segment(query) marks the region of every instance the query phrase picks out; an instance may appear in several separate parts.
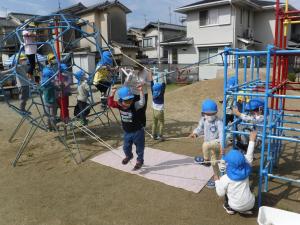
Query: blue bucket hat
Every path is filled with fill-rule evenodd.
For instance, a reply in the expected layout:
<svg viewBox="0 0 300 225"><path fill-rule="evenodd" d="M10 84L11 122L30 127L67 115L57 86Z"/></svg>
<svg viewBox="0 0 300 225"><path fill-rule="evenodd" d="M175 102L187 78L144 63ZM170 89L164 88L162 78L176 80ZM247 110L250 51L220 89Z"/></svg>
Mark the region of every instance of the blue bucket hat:
<svg viewBox="0 0 300 225"><path fill-rule="evenodd" d="M153 98L157 98L161 93L162 89L162 84L160 83L155 83L153 86L152 90L153 92Z"/></svg>
<svg viewBox="0 0 300 225"><path fill-rule="evenodd" d="M63 72L67 71L68 67L66 64L62 63L61 65L60 63L60 68L62 72Z"/></svg>
<svg viewBox="0 0 300 225"><path fill-rule="evenodd" d="M82 70L80 70L76 72L75 73L74 75L75 77L79 82L83 77L84 75L84 71Z"/></svg>
<svg viewBox="0 0 300 225"><path fill-rule="evenodd" d="M232 180L237 181L241 181L247 178L251 173L251 167L247 161L246 160L244 155L239 151L235 149L231 149L224 157L224 159L226 163L226 172L228 177Z"/></svg>
<svg viewBox="0 0 300 225"><path fill-rule="evenodd" d="M202 113L214 113L218 112L218 108L216 102L210 99L207 99L203 101L202 106Z"/></svg>
<svg viewBox="0 0 300 225"><path fill-rule="evenodd" d="M251 99L245 106L245 110L247 111L251 111L256 110L260 108L263 108L264 106L264 100L260 98L253 98L255 99Z"/></svg>
<svg viewBox="0 0 300 225"><path fill-rule="evenodd" d="M230 88L236 85L237 85L237 80L235 76L233 76L229 78L227 84L227 88Z"/></svg>
<svg viewBox="0 0 300 225"><path fill-rule="evenodd" d="M112 54L108 51L104 51L102 55L101 59L97 64L97 66L101 66L108 65L112 66L113 65Z"/></svg>
<svg viewBox="0 0 300 225"><path fill-rule="evenodd" d="M45 84L54 74L54 72L51 68L47 67L44 67L42 71L41 84Z"/></svg>
<svg viewBox="0 0 300 225"><path fill-rule="evenodd" d="M119 89L118 90L118 95L120 100L129 100L134 98L134 96L131 91L130 88L129 88L125 86L124 86Z"/></svg>

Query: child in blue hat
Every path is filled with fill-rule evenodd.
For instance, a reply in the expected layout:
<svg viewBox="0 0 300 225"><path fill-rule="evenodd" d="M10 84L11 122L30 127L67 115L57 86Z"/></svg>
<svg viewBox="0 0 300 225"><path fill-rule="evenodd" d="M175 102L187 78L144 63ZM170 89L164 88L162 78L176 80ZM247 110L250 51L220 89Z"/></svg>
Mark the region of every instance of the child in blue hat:
<svg viewBox="0 0 300 225"><path fill-rule="evenodd" d="M207 99L202 102L202 114L198 126L189 137L194 138L198 137L203 134L204 136L204 141L202 147L203 157L199 156L195 157L195 162L201 163L205 166L213 166L214 174L214 178L209 180L207 184L207 188L215 188L215 182L213 181L219 179L219 169L218 165L215 161L220 159L221 153L223 156L223 149L221 144L223 137L223 123L221 119L217 117L218 108L216 102L210 99ZM211 163L205 161L209 161L213 161Z"/></svg>
<svg viewBox="0 0 300 225"><path fill-rule="evenodd" d="M242 130L246 132L249 131L256 130L256 129L261 132L264 121L264 103L263 99L259 98L252 98L245 106L245 111L248 113L242 113L237 109L239 108L233 108L233 113L243 121L252 124L252 126L240 125L238 127L239 130ZM242 135L240 138L238 135L238 146L241 150L246 151L249 140L248 136L246 136ZM257 138L256 144L256 148L257 147L261 145L261 138Z"/></svg>
<svg viewBox="0 0 300 225"><path fill-rule="evenodd" d="M101 95L101 107L104 108L107 106L107 100L108 90L111 86L112 84L111 79L111 74L113 71L113 62L112 55L110 51L104 51L102 55L101 59L97 64L96 68L96 72L93 78L93 83L98 90L100 91Z"/></svg>
<svg viewBox="0 0 300 225"><path fill-rule="evenodd" d="M90 112L89 103L88 105L88 100L90 89L89 85L88 84L87 79L85 79L85 74L83 70L78 70L74 75L78 82L77 92L77 103L74 110L74 116L75 116L81 119L81 123L84 125L87 125L88 123L87 119L86 118Z"/></svg>
<svg viewBox="0 0 300 225"><path fill-rule="evenodd" d="M253 159L254 145L255 147L256 132L250 132L250 140L247 151L246 155L243 155L239 150L235 149L231 149L224 157L226 165L226 174L221 177L220 179L215 182L216 186L216 190L217 194L221 197L225 196L225 202L223 206L227 213L232 215L237 212L243 214L253 214L252 210L255 204L255 197L250 189L249 182L249 176L251 173L251 166Z"/></svg>
<svg viewBox="0 0 300 225"><path fill-rule="evenodd" d="M54 76L54 71L49 67L44 67L42 71L41 86L42 95L44 103L46 113L48 114L48 127L51 132L55 127L55 121L57 112L56 93L58 90L54 83L53 74Z"/></svg>
<svg viewBox="0 0 300 225"><path fill-rule="evenodd" d="M163 136L164 122L164 97L166 85L162 76L158 77L158 81L160 81L154 83L153 78L151 73L151 87L152 95L153 103L152 101L153 115L152 136L154 140L159 140L163 141L164 140Z"/></svg>
<svg viewBox="0 0 300 225"><path fill-rule="evenodd" d="M119 100L115 102L114 97L117 90L114 86L111 91L111 94L108 99L108 106L110 107L119 109L122 125L124 131L124 135L123 142L124 140L123 150L126 157L122 160L122 164L125 165L133 158L132 150L132 146L134 143L136 147L137 159L136 164L133 169L137 170L141 168L144 162L144 158L145 136L144 129L142 123L141 113L139 113L142 109L145 103L144 95L143 90L141 85L138 88L140 92L140 100L135 102L134 99L134 95L128 86L123 86L118 89L118 94Z"/></svg>

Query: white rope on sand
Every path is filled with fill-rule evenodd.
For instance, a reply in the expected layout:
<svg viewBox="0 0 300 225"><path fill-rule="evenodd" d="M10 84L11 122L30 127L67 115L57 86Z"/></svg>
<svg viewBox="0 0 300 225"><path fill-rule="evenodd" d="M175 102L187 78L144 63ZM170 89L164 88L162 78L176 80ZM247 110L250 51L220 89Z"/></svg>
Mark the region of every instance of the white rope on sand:
<svg viewBox="0 0 300 225"><path fill-rule="evenodd" d="M113 150L116 150L110 145L102 139L88 128L86 126L80 125L79 125L75 122L73 122L73 126L74 125L79 129L89 136L93 139L95 140L105 147L109 149L112 153L116 155L122 159L124 158L124 156L119 154Z"/></svg>
<svg viewBox="0 0 300 225"><path fill-rule="evenodd" d="M194 165L198 164L200 165L208 163L218 163L224 160L214 160L212 161L197 162L189 163L173 164L160 165L148 166L143 166L142 168L146 169L150 168L165 167L181 166L190 165Z"/></svg>

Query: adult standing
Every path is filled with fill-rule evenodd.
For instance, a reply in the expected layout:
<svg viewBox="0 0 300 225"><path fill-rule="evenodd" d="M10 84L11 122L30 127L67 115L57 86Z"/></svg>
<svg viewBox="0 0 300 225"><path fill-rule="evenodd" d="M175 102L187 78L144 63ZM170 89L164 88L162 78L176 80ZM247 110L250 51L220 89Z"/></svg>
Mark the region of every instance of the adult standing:
<svg viewBox="0 0 300 225"><path fill-rule="evenodd" d="M135 102L140 100L140 96L139 94L140 92L138 87L142 85L143 92L144 94L145 104L141 110L139 110L140 116L138 117L142 121L140 121L144 128L146 125L146 113L148 97L147 83L151 81L151 71L146 70L143 66L139 64L135 64L134 67L134 72L129 76L127 78L124 84L130 88L134 96L134 100Z"/></svg>
<svg viewBox="0 0 300 225"><path fill-rule="evenodd" d="M36 35L33 31L32 29L34 26L33 22L29 23L27 30L24 30L22 34L23 36L25 48L25 55L26 55L29 62L29 67L27 71L28 77L31 79L35 78L34 79L35 83L39 83L40 78L37 76L33 77L34 75L34 71L36 63L37 46L35 42L36 42Z"/></svg>

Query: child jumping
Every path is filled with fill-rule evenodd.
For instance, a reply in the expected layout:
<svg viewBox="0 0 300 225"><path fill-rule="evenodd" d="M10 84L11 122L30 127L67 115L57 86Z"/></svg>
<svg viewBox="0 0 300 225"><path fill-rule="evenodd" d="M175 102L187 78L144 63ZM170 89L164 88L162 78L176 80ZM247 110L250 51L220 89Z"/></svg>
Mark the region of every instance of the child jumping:
<svg viewBox="0 0 300 225"><path fill-rule="evenodd" d="M218 118L216 114L217 114L218 110L217 105L214 101L210 99L206 99L202 104L202 115L199 122L198 126L189 137L194 138L198 137L202 134L204 134L204 141L202 147L203 157L199 156L195 157L195 162L201 163L205 166L213 165L214 175L214 179L210 179L206 186L209 188L215 188L215 180L219 179L219 170L217 162L213 162L220 159L221 153L223 156L223 149L221 144L223 137L223 124L222 120ZM207 161L212 161L212 163L206 162Z"/></svg>
<svg viewBox="0 0 300 225"><path fill-rule="evenodd" d="M166 85L163 78L161 76L160 78L160 82L158 82L154 83L153 79L151 74L151 88L153 100L152 104L153 112L153 116L152 135L153 139L162 141L164 140L163 136L164 122L164 96Z"/></svg>
<svg viewBox="0 0 300 225"><path fill-rule="evenodd" d="M80 117L81 121L81 122L83 125L87 125L88 122L86 118L90 112L90 110L88 107L88 103L87 103L89 95L90 88L87 81L84 76L84 72L85 71L81 70L75 73L75 77L78 81L78 85L77 89L78 93L77 98L77 103L74 110L74 116L79 117Z"/></svg>
<svg viewBox="0 0 300 225"><path fill-rule="evenodd" d="M226 174L216 181L216 190L217 194L221 197L225 196L225 202L223 206L227 213L231 215L237 212L243 214L253 214L252 210L255 204L255 197L251 191L249 185L249 176L251 173L251 166L253 159L253 155L256 136L256 132L250 132L250 140L247 151L246 155L244 155L238 150L232 149L226 154L224 158L226 165Z"/></svg>
<svg viewBox="0 0 300 225"><path fill-rule="evenodd" d="M137 159L136 164L133 169L137 170L141 168L144 162L145 135L139 112L143 107L145 103L143 90L141 86L138 87L140 92L140 100L134 103L134 96L131 91L126 85L118 89L118 94L119 100L115 101L114 99L116 88L112 88L111 94L108 99L108 106L110 107L119 109L122 125L124 131L124 135L123 142L124 140L123 150L126 157L122 160L122 164L125 165L133 158L132 150L132 146L134 143L136 147Z"/></svg>

